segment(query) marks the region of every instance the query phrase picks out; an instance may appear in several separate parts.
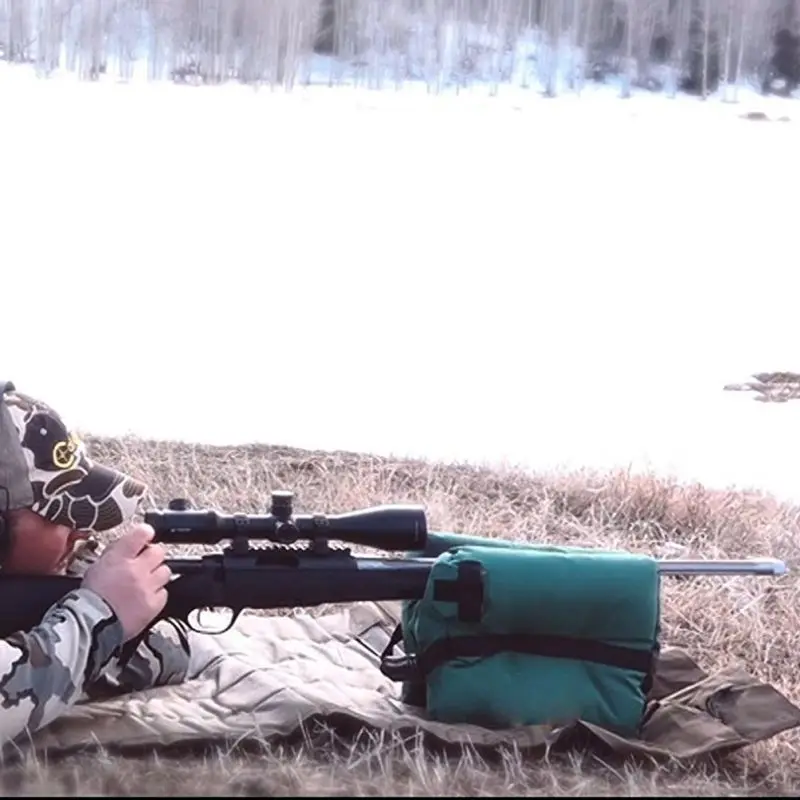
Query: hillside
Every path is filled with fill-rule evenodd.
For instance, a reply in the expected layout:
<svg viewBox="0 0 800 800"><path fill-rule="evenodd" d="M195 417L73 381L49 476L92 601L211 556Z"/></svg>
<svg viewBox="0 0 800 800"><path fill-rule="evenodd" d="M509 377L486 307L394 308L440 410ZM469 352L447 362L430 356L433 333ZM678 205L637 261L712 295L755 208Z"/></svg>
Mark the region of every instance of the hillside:
<svg viewBox="0 0 800 800"><path fill-rule="evenodd" d="M430 528L552 542L620 547L661 556L728 557L779 556L795 569L800 559L800 509L779 504L767 496L712 491L627 473L533 475L411 460L399 461L346 452L314 452L271 446L210 447L152 441L90 438L92 454L149 480L158 505L177 495L225 510L263 510L271 489L293 489L298 510L344 511L384 502L416 502L427 506ZM496 756L471 752L437 753L424 750L419 743L366 738L358 744L324 729L309 741L247 750L148 754L75 756L53 764L31 763L6 767L1 775L5 795L51 791L57 794L219 794L434 795L630 795L694 796L797 793L798 732L782 735L715 762L661 767L610 762L588 753L553 756L549 761L523 761L513 753ZM663 590L664 642L684 648L707 670L737 664L796 701L800 694L796 665L798 647L797 582L791 575L779 581L743 577L666 580Z"/></svg>

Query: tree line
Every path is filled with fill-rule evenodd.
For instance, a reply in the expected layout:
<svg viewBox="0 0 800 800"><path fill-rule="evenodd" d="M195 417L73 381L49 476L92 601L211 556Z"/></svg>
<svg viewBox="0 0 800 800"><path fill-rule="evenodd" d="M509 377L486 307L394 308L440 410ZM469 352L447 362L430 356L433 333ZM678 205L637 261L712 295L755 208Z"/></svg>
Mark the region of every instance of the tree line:
<svg viewBox="0 0 800 800"><path fill-rule="evenodd" d="M617 80L626 95L634 88L709 96L720 88L751 83L765 92L791 95L800 85L800 0L0 0L0 59L31 64L44 75L62 67L91 79L111 71L126 79L142 68L150 78L218 82L229 80L290 85L300 82L362 80L374 86L422 80L439 88L479 81L537 86L551 94L582 87L588 82Z"/></svg>

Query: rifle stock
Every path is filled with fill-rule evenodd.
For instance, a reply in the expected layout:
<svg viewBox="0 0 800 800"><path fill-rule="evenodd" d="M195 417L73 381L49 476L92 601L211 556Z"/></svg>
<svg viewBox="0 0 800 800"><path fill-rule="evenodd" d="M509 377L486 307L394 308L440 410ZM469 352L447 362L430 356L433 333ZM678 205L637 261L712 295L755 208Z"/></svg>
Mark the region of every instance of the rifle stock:
<svg viewBox="0 0 800 800"><path fill-rule="evenodd" d="M422 597L432 562L416 559L382 558L363 558L344 554L319 560L299 558L293 563L275 563L259 554L252 557L214 554L194 558L170 559L166 561L175 576L167 587L167 603L157 619L178 618L189 622L192 612L208 608L227 608L233 612L229 627L244 609L273 609L316 606L332 603L413 599ZM0 639L19 631L28 631L40 624L49 609L68 594L81 587L82 579L77 577L9 575L0 575Z"/></svg>

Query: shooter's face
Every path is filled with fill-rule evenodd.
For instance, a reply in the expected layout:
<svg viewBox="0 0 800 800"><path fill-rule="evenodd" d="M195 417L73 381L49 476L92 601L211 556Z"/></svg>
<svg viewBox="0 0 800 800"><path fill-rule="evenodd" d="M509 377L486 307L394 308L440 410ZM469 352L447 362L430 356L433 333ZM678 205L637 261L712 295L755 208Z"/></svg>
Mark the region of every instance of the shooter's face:
<svg viewBox="0 0 800 800"><path fill-rule="evenodd" d="M63 573L68 564L76 543L80 540L87 538L88 534L77 532L67 526L53 523L34 512L27 509L20 509L9 512L9 521L10 537L9 550L2 564L2 571L7 574L52 575Z"/></svg>

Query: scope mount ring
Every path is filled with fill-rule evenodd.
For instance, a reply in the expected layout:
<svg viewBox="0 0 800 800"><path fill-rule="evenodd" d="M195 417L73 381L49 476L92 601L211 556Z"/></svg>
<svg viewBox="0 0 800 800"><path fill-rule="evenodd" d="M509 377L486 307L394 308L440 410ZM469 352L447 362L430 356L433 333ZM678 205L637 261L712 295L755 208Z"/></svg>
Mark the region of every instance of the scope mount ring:
<svg viewBox="0 0 800 800"><path fill-rule="evenodd" d="M247 514L241 513L237 513L233 515L233 532L231 538L230 551L236 555L245 555L250 551Z"/></svg>

